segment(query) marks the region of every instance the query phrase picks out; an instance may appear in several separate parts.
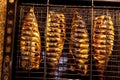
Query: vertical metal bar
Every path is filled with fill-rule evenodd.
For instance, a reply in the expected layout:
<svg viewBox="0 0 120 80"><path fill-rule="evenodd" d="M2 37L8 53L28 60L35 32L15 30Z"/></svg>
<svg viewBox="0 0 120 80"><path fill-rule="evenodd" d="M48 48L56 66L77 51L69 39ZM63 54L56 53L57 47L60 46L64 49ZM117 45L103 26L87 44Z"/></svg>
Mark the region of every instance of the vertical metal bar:
<svg viewBox="0 0 120 80"><path fill-rule="evenodd" d="M47 71L47 65L46 67L47 63L46 56L46 51L45 49L45 54L43 55L45 55L44 59L45 57L44 62L44 80L48 80L46 79ZM45 34L46 34L46 30L48 26L48 19L49 7L49 0L47 0L46 10L47 8L46 15L47 15L46 18L46 23ZM45 48L46 50L46 46L45 44ZM45 43L46 45L46 40ZM46 35L44 36L46 37Z"/></svg>
<svg viewBox="0 0 120 80"><path fill-rule="evenodd" d="M93 69L92 71L93 64L92 66L93 62L92 64L93 61L92 57L93 55L93 53L92 48L93 50L92 45L93 42L92 39L93 28L92 30L93 25L94 15L94 0L91 0L91 36L90 34L91 38L91 47L90 45L91 50L90 61L91 59L90 64L90 80L94 80L91 78L93 77L92 73Z"/></svg>

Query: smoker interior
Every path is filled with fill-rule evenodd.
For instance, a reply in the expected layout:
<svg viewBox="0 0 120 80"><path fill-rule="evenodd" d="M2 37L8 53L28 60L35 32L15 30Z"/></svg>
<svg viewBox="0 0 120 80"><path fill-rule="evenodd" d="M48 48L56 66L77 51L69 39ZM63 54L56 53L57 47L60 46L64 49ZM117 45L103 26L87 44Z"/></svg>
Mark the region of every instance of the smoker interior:
<svg viewBox="0 0 120 80"><path fill-rule="evenodd" d="M99 80L99 75L96 73L98 72L96 69L93 57L94 54L93 53L92 41L91 34L93 24L93 20L96 16L103 15L109 15L111 16L114 23L114 29L115 34L114 45L112 54L108 63L108 65L104 73L103 80L120 80L120 11L118 7L102 6L94 6L94 8L90 6L86 6L64 5L51 5L51 3L48 7L46 4L30 3L21 3L23 4L18 6L17 15L17 24L15 27L15 33L16 31L15 38L16 42L17 42L14 47L15 47L13 58L13 67L12 80L34 80L46 80L44 79L53 80ZM87 74L85 75L74 73L68 71L68 62L69 46L70 34L71 28L72 14L74 10L78 10L80 14L85 22L87 26L87 29L89 33L89 37L90 41L89 42L90 46L89 55L89 69ZM42 50L41 54L42 58L42 61L40 65L40 69L36 70L25 70L21 68L21 63L20 46L19 44L20 42L21 28L23 20L25 15L29 10L31 6L34 7L34 10L38 23L41 36L42 46ZM59 12L64 14L66 19L66 38L63 52L61 57L59 61L59 65L58 65L54 74L54 77L50 78L52 77L47 76L46 58L45 51L45 40L44 31L46 27L47 13L47 12L52 10L56 12ZM47 10L48 8L48 11Z"/></svg>

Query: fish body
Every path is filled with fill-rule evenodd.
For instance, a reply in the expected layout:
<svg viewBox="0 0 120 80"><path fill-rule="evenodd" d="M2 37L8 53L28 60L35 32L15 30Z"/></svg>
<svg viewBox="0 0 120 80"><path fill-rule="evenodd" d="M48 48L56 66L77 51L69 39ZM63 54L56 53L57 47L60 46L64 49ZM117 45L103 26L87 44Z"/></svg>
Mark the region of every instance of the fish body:
<svg viewBox="0 0 120 80"><path fill-rule="evenodd" d="M29 12L27 12L27 13L24 17L22 27L20 39L20 43L21 59L21 65L23 69L30 70L35 69L39 69L41 60L41 55L40 57L41 51L41 42L40 33L38 27L38 25L35 14L34 13L34 9L32 8L31 7Z"/></svg>
<svg viewBox="0 0 120 80"><path fill-rule="evenodd" d="M48 15L47 26L45 32L45 36L46 54L47 58L46 56L47 63L48 73L50 75L54 75L54 73L59 62L60 57L62 54L63 49L64 45L65 37L66 32L65 34L65 27L66 29L65 24L66 24L65 22L65 18L64 14L60 13L57 13L53 11L50 11Z"/></svg>
<svg viewBox="0 0 120 80"><path fill-rule="evenodd" d="M72 63L70 63L70 65L69 70L74 71L76 71L81 74L87 74L88 70L88 61L89 53L88 55L89 49L89 44L88 33L86 25L79 13L78 11L74 11L73 16L72 22L71 33L70 41L69 52L72 56L74 62Z"/></svg>
<svg viewBox="0 0 120 80"><path fill-rule="evenodd" d="M102 15L97 17L96 17L94 21L93 31L92 35L93 34L92 36L93 40L93 50L94 54L93 54L94 56L96 67L98 71L99 75L103 75L105 69L108 63L109 58L112 53L113 48L114 44L114 28L111 16L106 15Z"/></svg>

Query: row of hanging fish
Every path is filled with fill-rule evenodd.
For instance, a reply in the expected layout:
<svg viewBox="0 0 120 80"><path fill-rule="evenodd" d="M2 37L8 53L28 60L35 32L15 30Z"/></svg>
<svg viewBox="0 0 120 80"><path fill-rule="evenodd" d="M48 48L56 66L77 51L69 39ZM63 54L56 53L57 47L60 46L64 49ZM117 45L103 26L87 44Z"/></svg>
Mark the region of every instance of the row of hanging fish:
<svg viewBox="0 0 120 80"><path fill-rule="evenodd" d="M71 27L71 31L69 45L69 55L72 57L67 61L70 63L69 66L69 70L74 71L76 71L81 74L87 74L88 70L89 54L89 36L88 32L87 27L82 17L78 11L74 11L73 14L72 22ZM27 70L38 69L40 68L41 58L41 42L40 33L38 28L38 24L35 16L33 8L30 9L30 10L25 16L22 27L20 44L21 56L21 67ZM53 11L50 11L48 14L47 22L47 26L45 29L45 45L47 66L48 70L48 74L53 75L59 62L60 57L61 57L64 45L66 34L66 22L65 15L62 13L57 13ZM93 52L95 61L96 61L96 66L99 71L102 71L99 73L104 73L105 66L106 66L109 59L109 56L112 54L114 37L114 28L112 20L110 16L102 15L104 16L99 16L95 18L94 23L92 34L92 44L94 48Z"/></svg>

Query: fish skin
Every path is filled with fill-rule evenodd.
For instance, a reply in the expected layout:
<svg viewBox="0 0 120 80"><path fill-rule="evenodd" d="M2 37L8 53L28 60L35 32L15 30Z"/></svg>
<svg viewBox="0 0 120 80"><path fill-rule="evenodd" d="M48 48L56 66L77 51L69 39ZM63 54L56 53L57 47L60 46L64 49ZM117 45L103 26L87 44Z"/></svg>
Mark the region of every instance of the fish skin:
<svg viewBox="0 0 120 80"><path fill-rule="evenodd" d="M31 7L29 11L29 13L28 11L24 17L23 22L23 23L21 27L22 27L21 34L20 46L21 56L21 65L23 69L27 70L38 69L40 68L41 56L40 57L41 51L41 43L40 32L39 32L37 20L35 15L33 7Z"/></svg>
<svg viewBox="0 0 120 80"><path fill-rule="evenodd" d="M93 28L93 32L92 35L93 33L92 39L93 37L93 46L94 52L93 50L94 54L93 52L96 67L100 76L101 76L103 76L104 72L104 71L106 68L107 67L110 56L112 54L114 43L114 28L111 16L106 15L103 15L95 17ZM101 77L100 80L103 80L103 78Z"/></svg>
<svg viewBox="0 0 120 80"><path fill-rule="evenodd" d="M45 32L45 39L46 45L45 43L46 49L46 54L47 58L46 56L47 64L47 69L48 67L47 71L48 75L53 76L54 76L54 73L56 69L59 62L60 57L61 57L64 45L66 30L65 31L66 26L65 19L65 15L62 13L57 13L54 11L50 11L48 15L47 26Z"/></svg>
<svg viewBox="0 0 120 80"><path fill-rule="evenodd" d="M82 75L86 75L88 71L88 59L89 53L88 55L89 49L89 44L88 33L86 25L79 13L79 12L75 10L73 13L72 25L71 30L71 34L70 41L69 52L72 58L71 58L72 60L73 61L69 60L70 64L69 70L72 71L78 71L76 72Z"/></svg>

